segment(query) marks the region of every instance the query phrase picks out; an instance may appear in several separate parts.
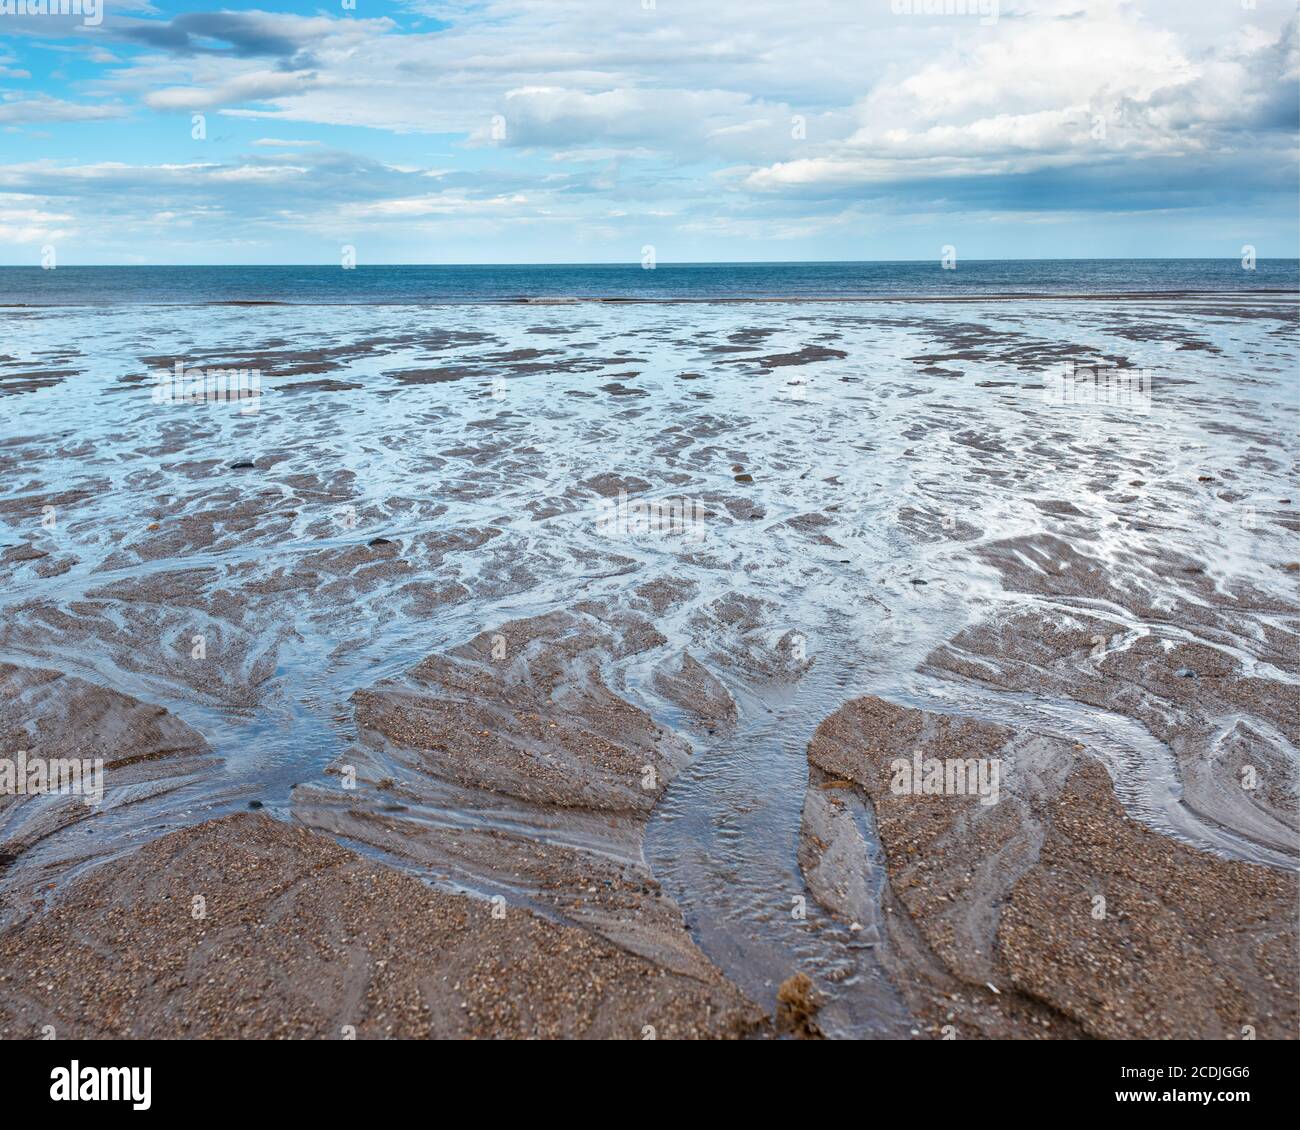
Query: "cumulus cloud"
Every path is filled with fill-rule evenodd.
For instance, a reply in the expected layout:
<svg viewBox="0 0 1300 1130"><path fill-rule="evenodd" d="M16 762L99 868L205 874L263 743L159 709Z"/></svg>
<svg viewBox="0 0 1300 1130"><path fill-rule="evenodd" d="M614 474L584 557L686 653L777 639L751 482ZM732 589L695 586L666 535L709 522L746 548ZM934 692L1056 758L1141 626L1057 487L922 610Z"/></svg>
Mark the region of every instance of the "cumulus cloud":
<svg viewBox="0 0 1300 1130"><path fill-rule="evenodd" d="M1246 27L1225 43L1192 53L1172 31L1155 26L1118 3L1096 6L1085 20L1013 21L1001 35L877 85L855 106L859 126L847 137L806 157L755 168L744 180L745 187L757 191L804 191L927 179L939 181L985 176L1010 176L1110 161L1162 160L1167 175L1170 157L1187 157L1186 174L1203 178L1211 154L1244 147L1286 161L1275 148L1292 146L1292 138L1268 137L1269 131L1295 128L1300 89L1297 85L1294 20L1273 38Z"/></svg>

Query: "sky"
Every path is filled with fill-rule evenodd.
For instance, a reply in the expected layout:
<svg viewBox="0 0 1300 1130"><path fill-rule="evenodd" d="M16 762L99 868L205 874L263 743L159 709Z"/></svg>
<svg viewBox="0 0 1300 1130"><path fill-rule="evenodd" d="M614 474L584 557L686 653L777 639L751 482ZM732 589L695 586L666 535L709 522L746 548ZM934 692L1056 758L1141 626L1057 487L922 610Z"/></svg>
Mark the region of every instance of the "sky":
<svg viewBox="0 0 1300 1130"><path fill-rule="evenodd" d="M338 263L346 245L361 263L639 262L649 246L658 261L927 260L951 246L962 259L1239 256L1248 244L1262 257L1295 257L1300 236L1300 71L1295 0L950 0L884 0L293 0L229 7L193 0L84 0L82 15L12 10L51 0L0 0L0 264L36 265L52 246L60 264Z"/></svg>

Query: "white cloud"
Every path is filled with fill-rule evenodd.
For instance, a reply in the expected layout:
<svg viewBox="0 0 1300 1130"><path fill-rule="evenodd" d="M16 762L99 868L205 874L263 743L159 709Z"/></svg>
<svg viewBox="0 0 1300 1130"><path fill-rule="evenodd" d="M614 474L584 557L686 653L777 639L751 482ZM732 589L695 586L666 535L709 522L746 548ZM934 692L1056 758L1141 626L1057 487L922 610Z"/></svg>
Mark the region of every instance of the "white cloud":
<svg viewBox="0 0 1300 1130"><path fill-rule="evenodd" d="M329 4L310 16L254 10L186 13L142 20L115 15L85 45L48 44L100 66L97 76L41 95L0 95L0 123L61 123L131 115L127 130L149 131L147 149L120 163L95 160L117 149L92 150L84 163L35 162L0 172L0 183L32 192L57 191L70 215L111 214L124 230L161 233L164 224L209 234L234 217L252 240L273 229L334 233L340 226L443 234L460 219L470 230L550 224L562 240L619 238L640 227L749 240L796 240L869 228L872 216L953 214L962 209L998 217L1202 206L1225 184L1238 196L1295 178L1297 51L1284 9L1165 0L1004 0L995 26L970 19L895 15L888 0L802 0L797 4L756 4L749 0L661 0L648 11L634 0L410 0L401 20L333 14ZM159 118L198 110L224 117L205 150L194 149L188 128ZM173 154L171 164L138 159L146 151ZM0 53L0 69L30 61ZM201 151L213 160L187 164L184 156Z"/></svg>
<svg viewBox="0 0 1300 1130"><path fill-rule="evenodd" d="M1126 4L1096 4L1085 19L1003 22L997 36L879 83L857 105L858 126L849 137L824 145L814 155L757 168L743 181L747 188L760 190L850 186L916 178L1015 174L1123 157L1127 160L1209 154L1225 145L1224 129L1240 133L1269 128L1268 115L1278 100L1295 99L1294 26L1277 37L1246 28L1228 42L1192 53L1174 33L1135 16ZM1252 142L1270 145L1268 137L1254 137Z"/></svg>
<svg viewBox="0 0 1300 1130"><path fill-rule="evenodd" d="M28 95L6 94L0 97L0 123L35 123L97 120L121 117L128 112L122 105L104 105L70 102L42 94Z"/></svg>

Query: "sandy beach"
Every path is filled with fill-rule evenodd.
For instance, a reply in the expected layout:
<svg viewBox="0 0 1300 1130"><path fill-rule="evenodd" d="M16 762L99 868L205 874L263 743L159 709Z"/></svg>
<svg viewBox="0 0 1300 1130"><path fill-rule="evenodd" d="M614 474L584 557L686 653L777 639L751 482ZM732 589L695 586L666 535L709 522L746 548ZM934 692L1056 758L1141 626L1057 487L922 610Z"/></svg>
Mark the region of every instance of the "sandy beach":
<svg viewBox="0 0 1300 1130"><path fill-rule="evenodd" d="M1215 297L638 304L8 308L0 320L23 354L0 354L0 758L86 759L102 766L103 797L0 792L0 1036L323 1038L1296 1038L1299 701L1295 297ZM951 761L979 763L983 791L942 781ZM1099 372L1123 378L1119 399L1080 396ZM235 372L240 395L213 398L210 374Z"/></svg>

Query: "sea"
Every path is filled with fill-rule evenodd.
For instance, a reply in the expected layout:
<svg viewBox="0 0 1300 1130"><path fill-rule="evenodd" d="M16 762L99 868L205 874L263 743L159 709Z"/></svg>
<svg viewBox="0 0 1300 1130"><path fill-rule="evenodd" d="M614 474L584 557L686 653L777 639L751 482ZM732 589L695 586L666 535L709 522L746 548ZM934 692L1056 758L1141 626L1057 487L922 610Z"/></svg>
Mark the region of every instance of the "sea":
<svg viewBox="0 0 1300 1130"><path fill-rule="evenodd" d="M650 269L637 263L528 265L358 265L350 269L335 265L185 266L0 267L0 306L266 303L375 305L600 301L844 300L882 298L1042 297L1275 293L1300 293L1300 259L1256 259L1251 270L1235 259L1095 259L959 261L947 268L939 261L873 262L660 263Z"/></svg>

